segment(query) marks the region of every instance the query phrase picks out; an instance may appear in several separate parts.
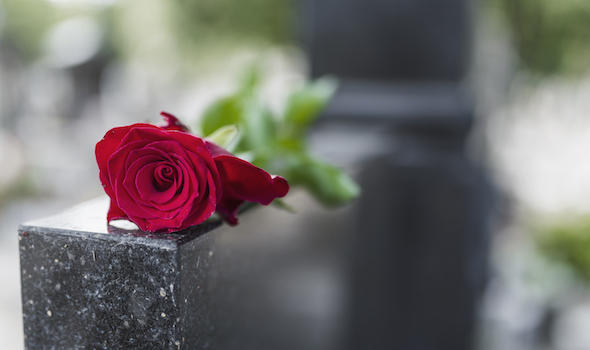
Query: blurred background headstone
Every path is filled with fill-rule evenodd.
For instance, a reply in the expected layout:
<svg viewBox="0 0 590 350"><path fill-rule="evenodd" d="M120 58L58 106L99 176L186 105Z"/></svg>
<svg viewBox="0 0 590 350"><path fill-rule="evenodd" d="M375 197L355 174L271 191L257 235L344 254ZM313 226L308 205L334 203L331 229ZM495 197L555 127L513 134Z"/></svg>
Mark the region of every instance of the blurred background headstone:
<svg viewBox="0 0 590 350"><path fill-rule="evenodd" d="M363 194L356 214L359 218L353 232L350 322L347 335L349 349L471 349L478 301L484 289L486 279L489 224L492 196L489 183L483 172L466 157L466 141L475 113L474 101L468 89L467 74L472 54L472 12L469 1L394 0L307 1L304 13L304 38L313 76L333 74L341 80L341 88L325 113L326 124L352 124L356 130L378 127L385 132L366 136L385 138L382 149L367 155L358 163Z"/></svg>

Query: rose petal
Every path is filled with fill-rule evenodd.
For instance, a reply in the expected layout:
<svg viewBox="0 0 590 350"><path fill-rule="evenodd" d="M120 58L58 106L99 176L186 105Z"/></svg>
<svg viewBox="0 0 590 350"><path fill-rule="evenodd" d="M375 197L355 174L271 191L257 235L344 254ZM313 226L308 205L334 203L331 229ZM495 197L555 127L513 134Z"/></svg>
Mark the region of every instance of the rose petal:
<svg viewBox="0 0 590 350"><path fill-rule="evenodd" d="M163 163L158 165L154 170L153 174L154 186L160 191L164 191L172 186L176 183L177 172L174 169L174 165L163 162Z"/></svg>
<svg viewBox="0 0 590 350"><path fill-rule="evenodd" d="M126 190L115 193L122 198L119 198L119 205L134 218L139 217L151 219L158 218L169 220L176 218L182 212L182 206L189 200L190 190L181 192L181 195L175 197L178 187L173 193L173 195L168 202L161 204L156 203L154 195L156 192L152 182L144 184L149 188L139 188L137 181L137 177L140 170L145 166L142 162L146 159L150 159L150 156L144 156L136 160L127 170L122 186ZM182 174L179 179L182 183ZM116 190L120 187L116 185ZM126 201L121 204L121 200Z"/></svg>
<svg viewBox="0 0 590 350"><path fill-rule="evenodd" d="M142 204L148 207L152 207L156 210L165 211L171 211L177 209L187 201L191 192L190 188L186 189L184 187L183 179L190 175L185 171L181 170L191 168L184 160L187 156L183 148L175 140L168 140L166 141L158 141L152 142L140 149L130 152L127 162L136 161L145 157L161 157L161 161L170 164L174 164L177 174L177 187L180 191L177 196L170 198L170 202L157 204L153 203L143 196L147 200ZM135 180L134 175L129 175L130 171L132 173L137 170L134 165L128 165L126 177L127 177L126 183L131 184L135 184ZM162 216L167 219L172 217L178 215L178 211L168 213L164 213ZM133 197L137 191L129 185L127 189ZM199 193L192 193L196 196Z"/></svg>
<svg viewBox="0 0 590 350"><path fill-rule="evenodd" d="M173 115L164 111L163 110L160 114L164 119L163 123L158 124L159 127L168 130L173 130L185 132L189 132L189 129Z"/></svg>
<svg viewBox="0 0 590 350"><path fill-rule="evenodd" d="M289 190L289 186L286 180L279 176L272 176L262 169L257 167L250 163L234 156L226 150L212 142L206 141L206 146L212 155L217 166L223 183L223 193L222 198L218 205L217 210L229 224L234 225L238 223L237 216L239 208L244 201L248 201L257 202L264 205L268 205L276 198L285 196Z"/></svg>
<svg viewBox="0 0 590 350"><path fill-rule="evenodd" d="M217 211L228 224L234 226L238 224L238 220L237 216L240 206L245 202L242 200L227 197L223 197L221 202L217 205Z"/></svg>
<svg viewBox="0 0 590 350"><path fill-rule="evenodd" d="M130 154L134 149L143 147L149 141L136 141L130 144L126 144L111 155L106 164L106 168L105 175L108 181L109 186L112 188L113 193L117 192L116 191L117 179L120 179L125 176L126 163L128 163L128 158Z"/></svg>
<svg viewBox="0 0 590 350"><path fill-rule="evenodd" d="M191 213L187 218L187 222L192 223L201 223L212 215L215 211L217 206L217 202L216 200L217 196L216 192L215 181L211 173L209 171L207 178L207 191L202 197L206 198L200 201L205 204L192 207L195 209Z"/></svg>
<svg viewBox="0 0 590 350"><path fill-rule="evenodd" d="M147 200L157 205L170 201L176 193L177 189L175 180L172 180L169 187L163 191L157 188L154 179L155 168L158 167L158 164L150 164L141 168L137 173L135 180L135 185L139 194L143 200Z"/></svg>
<svg viewBox="0 0 590 350"><path fill-rule="evenodd" d="M141 125L134 128L130 129L128 133L123 137L121 141L121 145L128 144L135 141L147 141L151 142L162 141L170 141L170 133L167 131L157 127L153 126L147 127Z"/></svg>
<svg viewBox="0 0 590 350"><path fill-rule="evenodd" d="M218 156L225 155L234 156L230 152L210 141L205 141L206 146L213 158L217 157Z"/></svg>
<svg viewBox="0 0 590 350"><path fill-rule="evenodd" d="M95 145L95 155L99 169L99 177L106 193L112 197L113 192L111 184L107 174L107 162L112 155L118 148L122 140L129 131L130 130L135 127L149 127L156 128L152 125L146 124L134 124L129 126L117 127L109 130L99 142Z"/></svg>
<svg viewBox="0 0 590 350"><path fill-rule="evenodd" d="M186 147L187 154L191 154L199 155L199 159L200 159L204 162L206 167L212 174L213 180L215 184L215 188L220 189L222 188L220 176L218 172L217 167L212 157L210 157L211 153L203 140L192 135L186 133L176 132L171 132L171 135L183 145L187 146ZM221 200L222 191L218 190L217 189L216 194L217 201ZM202 156L205 154L209 155L208 157Z"/></svg>
<svg viewBox="0 0 590 350"><path fill-rule="evenodd" d="M289 186L286 180L279 176L272 176L262 169L248 162L234 156L222 155L215 157L215 162L223 182L224 196L255 202L265 205L269 204L276 198L285 196L289 190Z"/></svg>
<svg viewBox="0 0 590 350"><path fill-rule="evenodd" d="M285 196L289 190L289 186L286 180L279 176L272 176L262 169L257 167L252 164L234 156L225 154L221 154L214 157L223 185L223 193L222 198L217 207L217 210L229 224L233 225L237 224L237 213L241 204L245 201L257 202L264 205L268 205L276 198Z"/></svg>
<svg viewBox="0 0 590 350"><path fill-rule="evenodd" d="M113 200L111 200L110 203L109 209L107 215L107 222L109 222L113 220L122 219L126 219L128 218L126 214L119 208Z"/></svg>

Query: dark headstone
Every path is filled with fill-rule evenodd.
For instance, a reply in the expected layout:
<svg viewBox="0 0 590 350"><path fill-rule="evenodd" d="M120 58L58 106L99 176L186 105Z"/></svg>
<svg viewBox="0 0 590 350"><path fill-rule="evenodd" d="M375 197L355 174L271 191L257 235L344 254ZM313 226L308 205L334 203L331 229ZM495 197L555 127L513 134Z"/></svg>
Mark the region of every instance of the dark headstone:
<svg viewBox="0 0 590 350"><path fill-rule="evenodd" d="M465 0L306 0L302 19L304 43L310 59L311 72L313 76L328 74L347 80L398 81L457 81L462 79L467 69L470 56L470 0Z"/></svg>
<svg viewBox="0 0 590 350"><path fill-rule="evenodd" d="M383 138L380 149L359 162L362 195L358 207L358 226L353 228L354 234L350 276L351 286L346 349L461 350L472 349L477 308L487 276L489 225L494 194L485 172L466 155L468 137L475 115L475 101L467 79L472 53L472 0L304 0L301 19L303 39L312 77L334 75L340 82L338 91L320 118L326 129L352 125L357 131L378 129L373 138Z"/></svg>
<svg viewBox="0 0 590 350"><path fill-rule="evenodd" d="M62 215L21 225L19 233L25 345L27 349L61 348L115 349L120 348L155 349L195 349L206 348L212 336L213 328L209 318L208 301L205 294L207 285L206 272L213 254L212 235L204 234L218 223L205 224L178 234L151 235L135 230L127 230L105 225L106 199L100 199L79 206Z"/></svg>
<svg viewBox="0 0 590 350"><path fill-rule="evenodd" d="M471 0L363 0L304 0L300 18L303 43L309 62L312 77L330 75L339 79L339 90L322 117L341 121L382 122L406 125L416 124L430 128L460 128L464 134L469 127L473 114L473 99L464 83L470 65L471 53Z"/></svg>
<svg viewBox="0 0 590 350"><path fill-rule="evenodd" d="M461 144L454 144L455 140L429 138L428 142L417 143L413 138L400 140L397 152L369 159L364 165L361 180L364 191L359 208L364 223L362 235L358 235L356 245L363 248L357 250L353 276L350 343L349 349L466 350L473 348L478 300L481 296L486 283L490 213L494 195L485 174L481 169L469 162L463 154Z"/></svg>

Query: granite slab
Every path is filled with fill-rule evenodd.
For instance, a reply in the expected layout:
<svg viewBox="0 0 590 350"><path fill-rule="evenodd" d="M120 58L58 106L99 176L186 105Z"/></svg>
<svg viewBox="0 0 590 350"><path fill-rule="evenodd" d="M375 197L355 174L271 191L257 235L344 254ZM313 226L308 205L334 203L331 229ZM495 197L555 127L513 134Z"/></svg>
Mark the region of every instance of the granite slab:
<svg viewBox="0 0 590 350"><path fill-rule="evenodd" d="M105 216L109 200L105 197L84 203L55 216L22 224L18 230L20 255L25 347L30 349L206 349L215 327L209 319L210 311L205 288L210 259L214 254L214 238L210 231L220 225L220 221L211 221L175 234L151 234L140 231L132 224L124 221L115 226L106 224Z"/></svg>

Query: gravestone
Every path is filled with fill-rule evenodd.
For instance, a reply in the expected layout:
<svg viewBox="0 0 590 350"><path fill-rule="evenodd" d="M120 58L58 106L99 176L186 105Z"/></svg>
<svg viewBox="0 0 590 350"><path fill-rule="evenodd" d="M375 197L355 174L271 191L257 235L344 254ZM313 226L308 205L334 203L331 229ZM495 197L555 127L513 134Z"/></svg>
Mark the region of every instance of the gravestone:
<svg viewBox="0 0 590 350"><path fill-rule="evenodd" d="M470 0L362 0L305 0L302 11L301 24L302 40L309 57L312 76L328 74L349 80L392 82L397 81L459 81L463 79L469 65L471 32L470 27Z"/></svg>
<svg viewBox="0 0 590 350"><path fill-rule="evenodd" d="M466 156L468 138L475 116L475 102L467 77L470 66L472 30L472 2L468 0L305 0L301 10L302 42L308 57L312 76L334 75L340 83L339 89L320 119L321 130L349 127L358 130L380 130L373 137L380 139L381 148L358 162L362 192L357 213L359 226L352 228L349 321L346 349L471 350L478 302L486 283L489 225L494 194L485 170Z"/></svg>
<svg viewBox="0 0 590 350"><path fill-rule="evenodd" d="M27 349L58 348L80 348L103 349L129 348L146 349L205 349L215 336L207 292L209 273L214 253L213 236L205 234L220 224L215 222L201 225L178 234L168 235L147 234L137 230L126 230L106 225L105 216L107 205L106 197L81 205L61 215L24 224L19 227L19 239L25 345Z"/></svg>

